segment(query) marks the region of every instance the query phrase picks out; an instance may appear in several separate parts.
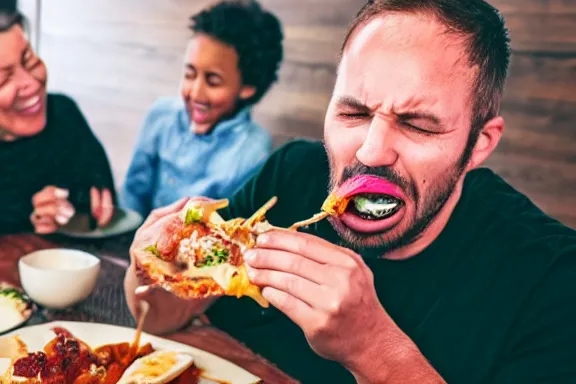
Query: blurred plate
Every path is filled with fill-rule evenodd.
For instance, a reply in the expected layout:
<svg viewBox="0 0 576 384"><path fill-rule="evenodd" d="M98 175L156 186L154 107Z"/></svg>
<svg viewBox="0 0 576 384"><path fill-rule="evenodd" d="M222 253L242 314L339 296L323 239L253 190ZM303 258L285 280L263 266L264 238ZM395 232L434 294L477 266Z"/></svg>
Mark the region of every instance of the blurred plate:
<svg viewBox="0 0 576 384"><path fill-rule="evenodd" d="M136 230L143 223L143 218L139 213L129 209L117 207L109 224L105 227L92 230L90 228L90 218L88 215L78 214L73 217L67 225L60 228L57 233L67 236L77 238L91 238L95 239L115 236Z"/></svg>
<svg viewBox="0 0 576 384"><path fill-rule="evenodd" d="M35 305L33 303L25 294L22 290L4 282L0 282L0 335L16 329L24 325L31 317L36 309Z"/></svg>
<svg viewBox="0 0 576 384"><path fill-rule="evenodd" d="M10 334L19 337L26 345L29 351L41 351L44 347L54 336L53 327L62 327L66 329L79 339L85 342L90 346L95 347L107 344L113 344L133 341L135 329L111 325L94 323L57 321L23 328ZM204 384L218 383L251 384L262 383L261 379L248 371L235 364L216 355L197 348L148 334L143 332L141 340L141 345L149 343L156 349L182 351L191 354L197 367L201 368L206 376L214 380L205 379L200 382ZM10 365L10 359L0 359L0 377Z"/></svg>

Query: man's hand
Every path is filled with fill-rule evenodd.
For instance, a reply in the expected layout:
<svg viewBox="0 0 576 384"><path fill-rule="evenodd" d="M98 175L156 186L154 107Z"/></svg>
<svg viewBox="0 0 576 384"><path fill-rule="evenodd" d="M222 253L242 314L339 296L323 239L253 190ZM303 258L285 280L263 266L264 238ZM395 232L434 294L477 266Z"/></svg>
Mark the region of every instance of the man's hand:
<svg viewBox="0 0 576 384"><path fill-rule="evenodd" d="M399 367L416 355L418 360L426 361L411 340L397 327L381 305L375 290L373 275L360 256L348 249L340 247L312 235L284 230L275 230L259 236L256 247L245 255L249 276L252 282L263 287L263 296L302 328L312 349L322 357L339 362L352 372L359 382L419 382L406 376L406 366ZM431 381L427 376L417 375L420 382L441 382L434 371ZM397 381L392 378L397 370L402 371L403 379ZM420 373L418 363L410 368Z"/></svg>
<svg viewBox="0 0 576 384"><path fill-rule="evenodd" d="M36 233L43 234L47 234L55 232L61 226L66 225L75 214L75 210L71 203L67 200L69 195L69 191L65 189L61 189L53 186L47 186L33 196L32 201L34 209L30 218Z"/></svg>
<svg viewBox="0 0 576 384"><path fill-rule="evenodd" d="M307 234L285 231L273 231L259 236L256 248L246 256L246 262L249 267L248 273L253 283L264 287L263 294L273 305L283 312L303 329L313 349L320 355L331 360L344 361L368 347L372 341L370 330L375 330L387 321L387 316L377 297L374 286L372 273L362 260L360 256L351 251Z"/></svg>
<svg viewBox="0 0 576 384"><path fill-rule="evenodd" d="M155 244L164 227L176 218L189 199L184 198L169 206L152 211L149 216L136 233L130 249L131 264L126 274L124 284L125 292L129 308L134 317L138 319L139 311L138 301L143 300L151 305L143 328L150 333L161 334L176 331L189 322L193 316L203 313L207 307L213 303L216 299L188 300L183 300L160 288L143 289L136 289L152 283L145 279L140 271L139 255L143 249L150 245Z"/></svg>

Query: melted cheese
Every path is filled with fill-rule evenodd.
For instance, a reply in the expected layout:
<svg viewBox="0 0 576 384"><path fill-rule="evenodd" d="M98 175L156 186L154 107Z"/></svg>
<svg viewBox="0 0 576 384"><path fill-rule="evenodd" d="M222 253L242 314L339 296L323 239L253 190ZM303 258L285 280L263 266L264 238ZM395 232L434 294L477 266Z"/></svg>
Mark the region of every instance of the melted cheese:
<svg viewBox="0 0 576 384"><path fill-rule="evenodd" d="M166 353L148 358L143 358L141 361L141 365L132 372L132 376L156 377L160 376L171 369L177 362L177 356L175 352L168 352Z"/></svg>
<svg viewBox="0 0 576 384"><path fill-rule="evenodd" d="M118 382L118 384L132 384L136 383L157 384L163 384L170 383L192 365L194 361L192 356L188 354L175 351L159 350L148 355L135 360L126 370Z"/></svg>
<svg viewBox="0 0 576 384"><path fill-rule="evenodd" d="M236 267L232 265L227 263L223 263L215 266L210 266L206 267L198 268L191 266L188 270L183 273L183 276L190 277L202 277L211 278L220 286L226 291L228 290L231 281L233 276L237 271Z"/></svg>

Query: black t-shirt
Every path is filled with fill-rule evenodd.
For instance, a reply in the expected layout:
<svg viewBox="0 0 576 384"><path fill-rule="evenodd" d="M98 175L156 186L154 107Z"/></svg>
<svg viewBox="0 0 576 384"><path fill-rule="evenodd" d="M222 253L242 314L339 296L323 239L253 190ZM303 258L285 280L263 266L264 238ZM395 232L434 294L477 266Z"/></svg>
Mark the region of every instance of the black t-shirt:
<svg viewBox="0 0 576 384"><path fill-rule="evenodd" d="M383 306L395 322L418 346L423 354L448 383L576 383L576 232L545 215L526 198L488 169L477 169L466 175L462 196L445 230L428 248L416 256L402 261L374 260L368 264L374 274L376 290ZM305 383L354 383L353 377L339 364L319 357L310 348L301 329L275 308L264 309L248 298L223 297L206 313L212 323L230 334L295 378ZM321 144L295 140L276 151L259 174L236 195L223 215L227 217L248 217L272 196L278 196L278 203L266 216L272 224L285 227L318 213L327 193L329 171L327 157ZM306 230L336 244L339 238L325 219Z"/></svg>
<svg viewBox="0 0 576 384"><path fill-rule="evenodd" d="M30 216L33 210L32 199L33 195L49 185L70 189L69 199L78 212L89 213L89 187L109 188L116 200L113 178L106 154L101 144L95 136L75 102L66 96L49 94L47 98L47 124L43 131L34 136L10 142L0 142L0 234L24 232L32 231L33 227L30 221Z"/></svg>

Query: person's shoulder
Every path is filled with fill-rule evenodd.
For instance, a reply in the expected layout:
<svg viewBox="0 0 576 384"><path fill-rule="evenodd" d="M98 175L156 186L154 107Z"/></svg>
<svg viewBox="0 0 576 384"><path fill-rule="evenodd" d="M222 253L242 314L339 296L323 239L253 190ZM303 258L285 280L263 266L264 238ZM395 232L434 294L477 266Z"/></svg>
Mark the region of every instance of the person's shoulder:
<svg viewBox="0 0 576 384"><path fill-rule="evenodd" d="M181 98L175 97L164 96L156 98L146 112L141 129L141 134L148 138L160 135L170 135L174 134L173 130L167 130L166 127L177 127L180 122L181 114L185 112L185 107Z"/></svg>
<svg viewBox="0 0 576 384"><path fill-rule="evenodd" d="M83 136L87 135L91 136L94 134L90 126L77 101L69 95L62 93L47 93L47 121L48 119L47 130L57 135L65 133L71 137Z"/></svg>
<svg viewBox="0 0 576 384"><path fill-rule="evenodd" d="M153 111L159 113L170 113L179 112L183 110L184 106L182 99L178 97L172 96L160 96L154 100L149 109L149 111Z"/></svg>
<svg viewBox="0 0 576 384"><path fill-rule="evenodd" d="M81 114L80 108L76 100L70 96L66 94L62 93L48 93L47 98L48 114L54 116L64 116L69 119L71 112L75 112Z"/></svg>
<svg viewBox="0 0 576 384"><path fill-rule="evenodd" d="M277 148L274 152L275 156L283 162L287 166L291 168L298 168L319 162L324 164L327 160L326 153L323 145L320 141L308 139L299 138L288 141Z"/></svg>
<svg viewBox="0 0 576 384"><path fill-rule="evenodd" d="M175 97L163 96L157 98L150 106L147 111L146 118L147 122L160 120L167 118L177 118L179 114L184 112L184 104L181 98Z"/></svg>
<svg viewBox="0 0 576 384"><path fill-rule="evenodd" d="M242 123L243 126L239 128L245 133L244 138L245 143L251 147L255 147L261 151L272 152L273 140L271 132L265 128L261 125L252 120L247 120Z"/></svg>
<svg viewBox="0 0 576 384"><path fill-rule="evenodd" d="M48 93L47 96L48 104L59 106L76 106L77 108L77 104L75 100L70 96L66 94L62 93Z"/></svg>
<svg viewBox="0 0 576 384"><path fill-rule="evenodd" d="M472 190L477 196L476 200L482 200L486 215L492 217L494 222L499 222L493 227L501 239L507 238L509 244L514 244L519 253L524 252L534 255L539 255L543 258L542 262L546 263L550 257L564 253L568 249L576 249L576 231L545 212L539 207L525 194L516 189L503 178L488 168L482 168L469 173L466 178L467 187Z"/></svg>
<svg viewBox="0 0 576 384"><path fill-rule="evenodd" d="M309 139L297 138L287 142L274 149L268 161L270 164L269 168L274 169L275 172L279 172L283 175L282 180L305 180L309 177L313 177L314 174L318 174L319 170L326 170L328 163L326 153L321 142Z"/></svg>

